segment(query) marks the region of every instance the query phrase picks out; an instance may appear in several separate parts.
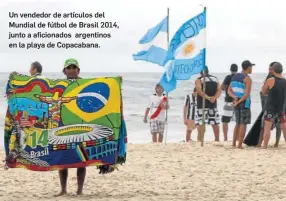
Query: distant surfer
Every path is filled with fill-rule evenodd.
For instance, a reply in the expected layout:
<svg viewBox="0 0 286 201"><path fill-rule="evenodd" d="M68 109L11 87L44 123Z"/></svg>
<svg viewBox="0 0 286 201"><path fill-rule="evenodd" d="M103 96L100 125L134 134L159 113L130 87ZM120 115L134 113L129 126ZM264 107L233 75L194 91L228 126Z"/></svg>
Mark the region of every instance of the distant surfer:
<svg viewBox="0 0 286 201"><path fill-rule="evenodd" d="M147 118L150 112L151 116L150 117L150 130L152 135L152 139L153 143L158 143L156 142L162 143L163 141L163 137L165 128L166 120L166 109L170 106L167 106L167 98L163 93L164 90L160 84L157 84L155 88L155 94L151 96L147 107L145 113L144 119L144 123L148 123Z"/></svg>
<svg viewBox="0 0 286 201"><path fill-rule="evenodd" d="M228 93L234 100L235 115L236 121L236 125L234 130L233 139L233 147L236 147L236 141L238 137L239 141L238 148L242 149L242 145L246 131L247 125L251 123L251 110L250 108L251 104L251 100L250 96L252 81L248 74L252 74L252 66L256 65L254 64L253 64L248 60L242 62L242 72L240 73L236 73L233 77L231 81L231 83L228 89Z"/></svg>
<svg viewBox="0 0 286 201"><path fill-rule="evenodd" d="M264 136L263 149L267 149L270 137L270 132L272 128L276 125L280 124L280 127L283 131L284 135L286 134L285 119L285 109L286 87L286 79L282 77L283 68L281 64L277 61L273 66L273 76L267 80L262 89L262 94L268 94L268 95L265 106L265 110L263 118L264 120Z"/></svg>
<svg viewBox="0 0 286 201"><path fill-rule="evenodd" d="M208 68L206 66L205 72L201 71L201 76L195 81L196 89L198 95L197 98L197 105L196 124L198 127L199 135L202 136L203 130L204 129L203 124L203 97L205 97L206 98L205 103L205 123L212 126L215 138L215 141L219 141L219 130L220 118L219 113L217 107L217 100L220 96L222 91L218 80L217 77L210 75L208 71ZM205 75L205 94L203 91L203 87L204 79L203 75Z"/></svg>
<svg viewBox="0 0 286 201"><path fill-rule="evenodd" d="M228 140L228 125L230 122L234 114L233 101L234 101L232 97L230 97L228 93L228 89L230 85L231 81L233 77L237 72L238 70L238 66L235 64L231 64L230 70L231 74L227 75L224 80L221 86L221 88L224 92L225 90L225 104L223 108L222 122L223 124L224 142Z"/></svg>
<svg viewBox="0 0 286 201"><path fill-rule="evenodd" d="M281 135L281 131L280 124L277 124L276 127L276 140L274 146L276 148L277 148L280 140ZM265 106L267 99L268 95L267 93L263 94L260 91L261 101L262 108L263 112L265 110ZM268 79L272 77L273 77L273 65L277 62L272 62L269 66L269 72L265 80L264 85ZM264 121L262 121L261 127L261 131L259 141L257 147L261 147L262 141L263 141L264 129ZM284 135L285 141L286 139Z"/></svg>
<svg viewBox="0 0 286 201"><path fill-rule="evenodd" d="M184 119L184 123L186 126L186 142L190 142L192 139L191 140L191 135L192 131L196 128L195 122L196 108L197 107L196 102L197 93L196 92L196 88L194 88L193 92L191 95L187 95L185 101L183 114ZM200 137L198 132L198 135L197 140L200 141Z"/></svg>

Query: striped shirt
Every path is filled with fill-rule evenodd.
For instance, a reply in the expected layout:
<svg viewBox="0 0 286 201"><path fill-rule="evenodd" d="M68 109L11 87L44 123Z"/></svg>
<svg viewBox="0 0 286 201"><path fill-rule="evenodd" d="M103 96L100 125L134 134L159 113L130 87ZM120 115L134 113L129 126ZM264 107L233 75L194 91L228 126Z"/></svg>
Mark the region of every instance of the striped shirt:
<svg viewBox="0 0 286 201"><path fill-rule="evenodd" d="M246 85L244 83L244 79L248 76L242 73L237 73L237 75L236 73L232 79L231 84L231 86L233 91L236 97L240 98L239 99L243 97L245 93L246 89ZM236 107L241 108L246 108L246 109L250 108L251 102L251 100L250 95L249 95L246 100L241 103Z"/></svg>

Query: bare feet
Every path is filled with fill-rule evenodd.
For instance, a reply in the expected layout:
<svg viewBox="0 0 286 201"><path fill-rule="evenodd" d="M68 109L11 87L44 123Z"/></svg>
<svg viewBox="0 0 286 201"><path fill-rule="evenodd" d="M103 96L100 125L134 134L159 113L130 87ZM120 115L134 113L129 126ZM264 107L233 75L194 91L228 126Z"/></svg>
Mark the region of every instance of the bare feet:
<svg viewBox="0 0 286 201"><path fill-rule="evenodd" d="M274 148L278 148L278 144L274 144Z"/></svg>
<svg viewBox="0 0 286 201"><path fill-rule="evenodd" d="M57 197L62 196L67 194L67 192L66 191L62 191L58 194L54 196Z"/></svg>
<svg viewBox="0 0 286 201"><path fill-rule="evenodd" d="M240 147L236 147L239 149L244 149L241 145Z"/></svg>

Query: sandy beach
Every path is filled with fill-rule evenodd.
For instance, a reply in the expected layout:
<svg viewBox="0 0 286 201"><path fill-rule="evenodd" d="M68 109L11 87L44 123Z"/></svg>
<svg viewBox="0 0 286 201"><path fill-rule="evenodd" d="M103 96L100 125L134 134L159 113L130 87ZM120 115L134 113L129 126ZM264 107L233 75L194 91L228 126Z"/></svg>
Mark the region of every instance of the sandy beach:
<svg viewBox="0 0 286 201"><path fill-rule="evenodd" d="M230 143L223 146L216 146L212 143L208 143L202 148L196 141L189 144L167 144L167 146L162 145L144 144L140 145L128 144L128 155L127 162L124 166L119 166L119 171L103 176L98 174L96 167L89 167L87 171L86 183L83 196L75 196L76 186L76 172L74 168L70 170L68 185L68 195L61 197L53 197L59 190L58 172L34 172L22 169L10 169L7 171L2 168L0 170L0 201L6 201L57 200L61 201L66 200L96 200L100 201L115 200L125 201L156 200L166 200L170 201L185 200L214 201L267 201L286 200L286 193L285 189L286 177L286 156L285 158L286 147L283 143L278 149L270 148L267 150L252 148L245 148L244 150L232 149ZM1 160L5 154L1 150Z"/></svg>

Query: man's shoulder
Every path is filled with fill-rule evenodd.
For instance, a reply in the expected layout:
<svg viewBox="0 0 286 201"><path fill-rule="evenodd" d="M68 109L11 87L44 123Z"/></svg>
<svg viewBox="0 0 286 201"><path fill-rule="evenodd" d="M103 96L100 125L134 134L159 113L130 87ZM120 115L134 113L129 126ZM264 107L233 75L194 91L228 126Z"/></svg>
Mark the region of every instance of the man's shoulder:
<svg viewBox="0 0 286 201"><path fill-rule="evenodd" d="M236 74L229 74L225 76L225 79L230 79Z"/></svg>

